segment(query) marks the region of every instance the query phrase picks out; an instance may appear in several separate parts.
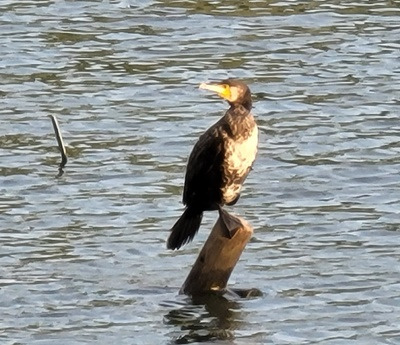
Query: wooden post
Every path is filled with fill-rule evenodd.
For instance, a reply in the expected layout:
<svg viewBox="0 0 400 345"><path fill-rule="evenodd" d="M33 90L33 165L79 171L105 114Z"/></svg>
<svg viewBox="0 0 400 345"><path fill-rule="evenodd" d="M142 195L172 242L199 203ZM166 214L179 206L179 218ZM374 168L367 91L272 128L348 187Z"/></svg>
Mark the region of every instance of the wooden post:
<svg viewBox="0 0 400 345"><path fill-rule="evenodd" d="M180 292L189 295L197 295L209 292L225 292L228 280L241 254L252 235L253 230L250 224L242 218L231 215L227 212L221 209L219 217L201 251L197 259L181 289Z"/></svg>

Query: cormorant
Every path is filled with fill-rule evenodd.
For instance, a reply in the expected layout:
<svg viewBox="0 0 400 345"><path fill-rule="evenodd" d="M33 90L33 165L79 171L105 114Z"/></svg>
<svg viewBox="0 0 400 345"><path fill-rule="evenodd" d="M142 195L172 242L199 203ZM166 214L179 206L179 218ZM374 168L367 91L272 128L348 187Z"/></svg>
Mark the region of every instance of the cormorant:
<svg viewBox="0 0 400 345"><path fill-rule="evenodd" d="M201 135L190 154L186 171L183 195L183 202L186 207L185 211L172 228L167 243L167 249L178 249L186 243L191 241L200 227L203 211L214 210L220 210L223 205L234 205L239 199L242 185L251 169L257 153L258 129L251 111L252 105L251 92L247 85L241 81L233 79L228 79L217 83L201 83L200 88L215 92L229 103L230 107L222 118Z"/></svg>

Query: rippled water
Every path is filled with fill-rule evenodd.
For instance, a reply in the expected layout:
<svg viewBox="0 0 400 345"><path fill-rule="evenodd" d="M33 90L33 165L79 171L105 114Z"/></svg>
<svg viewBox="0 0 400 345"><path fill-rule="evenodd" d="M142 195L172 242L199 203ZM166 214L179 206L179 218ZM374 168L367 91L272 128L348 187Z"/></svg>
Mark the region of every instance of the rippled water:
<svg viewBox="0 0 400 345"><path fill-rule="evenodd" d="M222 344L400 344L400 146L399 142L400 48L400 1L172 1L1 1L0 6L0 318L0 343L8 344L180 344L197 342ZM209 212L195 241L176 253L164 249L168 231L183 209L180 203L186 159L198 135L221 115L226 107L220 100L197 89L198 83L232 76L246 80L252 88L261 135L259 156L234 212L252 222L255 232L231 278L231 286L260 289L264 296L247 300L213 297L193 301L177 294L216 216ZM66 142L69 160L62 178L56 178L59 155L48 114L57 115Z"/></svg>

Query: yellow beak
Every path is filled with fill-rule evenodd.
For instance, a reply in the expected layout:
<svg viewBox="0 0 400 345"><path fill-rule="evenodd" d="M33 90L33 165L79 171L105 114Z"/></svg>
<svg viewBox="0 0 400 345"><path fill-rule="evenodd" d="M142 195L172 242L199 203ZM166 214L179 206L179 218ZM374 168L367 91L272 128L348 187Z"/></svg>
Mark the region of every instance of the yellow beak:
<svg viewBox="0 0 400 345"><path fill-rule="evenodd" d="M221 97L225 99L230 99L231 95L229 85L223 84L213 84L201 83L199 87L201 89L203 89L211 91L216 93Z"/></svg>

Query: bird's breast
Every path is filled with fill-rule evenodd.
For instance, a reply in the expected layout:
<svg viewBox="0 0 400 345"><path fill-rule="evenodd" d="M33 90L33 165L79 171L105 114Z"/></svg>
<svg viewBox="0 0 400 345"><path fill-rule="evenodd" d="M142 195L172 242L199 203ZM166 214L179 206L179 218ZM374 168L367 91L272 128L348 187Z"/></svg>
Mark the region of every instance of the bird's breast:
<svg viewBox="0 0 400 345"><path fill-rule="evenodd" d="M258 140L258 130L256 124L248 133L246 136L240 136L236 138L228 137L225 138L225 155L223 165L223 183L222 192L224 203L228 204L236 199L240 192L242 184L247 176L256 157Z"/></svg>

